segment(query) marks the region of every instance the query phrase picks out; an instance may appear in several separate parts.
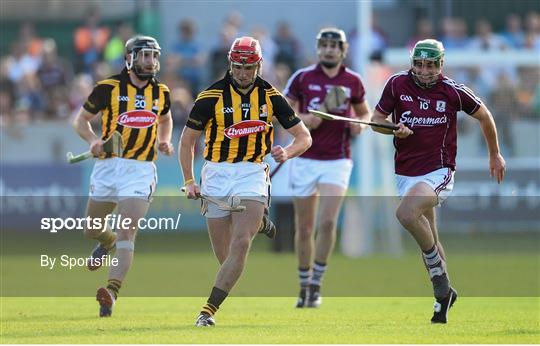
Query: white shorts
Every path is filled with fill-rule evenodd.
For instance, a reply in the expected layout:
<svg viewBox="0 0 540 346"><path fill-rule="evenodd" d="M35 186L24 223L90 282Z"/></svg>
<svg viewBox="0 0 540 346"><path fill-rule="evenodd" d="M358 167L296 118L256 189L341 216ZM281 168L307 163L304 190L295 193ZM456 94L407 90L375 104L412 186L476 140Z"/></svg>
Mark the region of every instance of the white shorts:
<svg viewBox="0 0 540 346"><path fill-rule="evenodd" d="M396 179L398 192L398 196L401 198L406 195L409 190L415 185L422 182L430 186L438 197L439 206L446 200L452 191L454 183L454 172L449 168L444 167L421 176L405 176L396 174Z"/></svg>
<svg viewBox="0 0 540 346"><path fill-rule="evenodd" d="M138 198L146 200L150 202L155 191L157 182L156 166L153 162L141 161L129 159L118 158L100 159L95 163L90 180L90 190L89 195L92 200L107 202L117 202L123 199L130 198Z"/></svg>
<svg viewBox="0 0 540 346"><path fill-rule="evenodd" d="M292 192L294 197L307 197L312 195L316 192L318 184L324 184L337 185L347 190L348 187L353 165L352 159L322 160L318 160L298 157L292 160L291 169L291 184Z"/></svg>
<svg viewBox="0 0 540 346"><path fill-rule="evenodd" d="M202 169L201 178L201 194L227 201L228 197L232 195L238 196L243 200L254 200L259 201L266 206L269 206L270 190L271 186L268 174L269 170L267 163L260 163L244 162L232 163L222 162L218 163L206 161ZM213 203L203 203L202 214L208 218L217 218L229 216L231 212L218 209Z"/></svg>

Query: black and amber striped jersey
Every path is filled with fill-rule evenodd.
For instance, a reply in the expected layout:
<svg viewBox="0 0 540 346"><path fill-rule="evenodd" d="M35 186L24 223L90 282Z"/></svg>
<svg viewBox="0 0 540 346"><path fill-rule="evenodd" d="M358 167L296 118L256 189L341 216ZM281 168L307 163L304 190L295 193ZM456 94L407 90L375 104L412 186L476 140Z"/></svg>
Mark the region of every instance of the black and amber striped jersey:
<svg viewBox="0 0 540 346"><path fill-rule="evenodd" d="M216 162L229 162L233 163L244 161L260 163L270 151L273 141L273 128L272 121L274 116L284 128L288 129L300 122L294 111L283 96L273 87L258 76L251 91L244 95L233 84L228 72L225 77L199 94L192 109L186 124L190 128L201 131L205 130L205 143L204 158L209 161Z"/></svg>
<svg viewBox="0 0 540 346"><path fill-rule="evenodd" d="M102 113L101 118L102 122L101 139L108 139L114 131L118 131L122 136L123 150L123 158L144 161L153 161L157 158L156 145L158 117L167 114L170 108L170 92L167 86L152 78L145 87L139 88L131 83L128 70L124 69L121 73L98 82L82 108L93 114ZM104 154L103 158L109 158L111 154Z"/></svg>

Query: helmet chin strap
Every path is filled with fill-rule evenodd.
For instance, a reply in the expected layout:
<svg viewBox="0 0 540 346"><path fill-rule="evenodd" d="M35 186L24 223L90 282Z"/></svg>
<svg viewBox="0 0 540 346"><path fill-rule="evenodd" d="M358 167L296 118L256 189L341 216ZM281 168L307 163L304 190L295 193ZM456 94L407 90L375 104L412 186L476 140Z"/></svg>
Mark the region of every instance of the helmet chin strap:
<svg viewBox="0 0 540 346"><path fill-rule="evenodd" d="M128 71L132 69L133 63L133 54L131 54L130 57L129 63L127 59L125 61L125 65Z"/></svg>

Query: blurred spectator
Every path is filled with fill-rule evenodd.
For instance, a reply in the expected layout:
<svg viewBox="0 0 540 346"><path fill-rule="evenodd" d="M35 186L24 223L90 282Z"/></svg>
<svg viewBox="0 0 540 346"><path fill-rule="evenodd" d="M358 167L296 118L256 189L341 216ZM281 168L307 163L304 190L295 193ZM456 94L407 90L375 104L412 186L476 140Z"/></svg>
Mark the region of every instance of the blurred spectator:
<svg viewBox="0 0 540 346"><path fill-rule="evenodd" d="M382 55L371 55L370 62L366 69L364 78L365 80L364 85L368 85L371 86L372 90L382 90L390 77L396 72L383 62L383 58ZM377 93L378 91L373 93L369 92L365 95L368 97L368 102L372 104L377 104L379 95ZM374 99L370 99L371 96Z"/></svg>
<svg viewBox="0 0 540 346"><path fill-rule="evenodd" d="M493 33L491 25L486 19L480 19L476 21L475 30L476 35L470 40L469 48L480 51L488 51L495 52L507 49L508 47L506 41L499 35ZM508 80L513 81L517 80L517 75L515 67L511 65L505 66L494 66L481 64L481 69L480 73L485 82L492 85L496 84L500 75L505 75Z"/></svg>
<svg viewBox="0 0 540 346"><path fill-rule="evenodd" d="M171 90L178 87L186 87L187 82L180 77L177 73L178 67L178 57L168 54L170 55L165 55L161 58L160 71L158 77L161 82L168 86ZM192 92L196 92L194 89Z"/></svg>
<svg viewBox="0 0 540 346"><path fill-rule="evenodd" d="M13 83L15 95L14 104L14 114L11 119L15 122L20 123L26 123L31 120L40 118L42 113L43 107L42 93L39 87L39 83L36 77L36 72L39 66L41 57L34 57L29 54L25 48L25 43L21 41L17 41L12 44L10 54L3 63L7 78Z"/></svg>
<svg viewBox="0 0 540 346"><path fill-rule="evenodd" d="M105 79L109 76L111 76L114 72L109 64L104 61L99 61L95 62L92 69L90 72L92 77L94 81L97 81Z"/></svg>
<svg viewBox="0 0 540 346"><path fill-rule="evenodd" d="M415 36L410 39L407 44L407 49L412 49L418 41L430 38L435 38L435 35L432 22L426 18L421 18L417 23L416 31Z"/></svg>
<svg viewBox="0 0 540 346"><path fill-rule="evenodd" d="M453 78L467 81L467 85L473 90L474 90L476 95L485 102L485 101L489 99L493 86L485 80L482 76L482 70L480 66L472 66L465 69L465 76L459 79L458 76L453 77Z"/></svg>
<svg viewBox="0 0 540 346"><path fill-rule="evenodd" d="M301 58L301 46L299 41L294 35L291 30L289 23L285 22L278 23L277 31L274 40L278 48L276 54L274 58L275 63L277 64L281 63L287 65L291 71L296 71L299 61Z"/></svg>
<svg viewBox="0 0 540 346"><path fill-rule="evenodd" d="M535 51L540 52L540 15L535 12L531 12L527 14L526 21L526 25L527 29L525 43L525 48L537 50Z"/></svg>
<svg viewBox="0 0 540 346"><path fill-rule="evenodd" d="M275 80L274 70L274 59L277 53L278 49L277 45L273 40L268 34L265 28L258 26L253 28L251 36L259 41L261 48L263 56L263 63L262 74L263 78L269 80L267 81L273 84Z"/></svg>
<svg viewBox="0 0 540 346"><path fill-rule="evenodd" d="M386 33L377 25L375 16L372 16L371 30L368 37L369 45L369 59L380 58L384 57L384 52L388 46L388 41ZM347 39L349 42L349 51L345 60L345 65L350 66L355 70L361 71L362 67L360 65L360 59L358 59L356 55L358 51L359 41L357 28L355 28L347 35Z"/></svg>
<svg viewBox="0 0 540 346"><path fill-rule="evenodd" d="M377 56L384 56L384 51L388 47L388 43L387 34L378 26L377 21L375 15L372 18L372 25L371 30L368 38L369 42L370 52L369 50L370 59ZM358 48L359 40L357 28L354 28L348 36L349 46L347 62L347 65L352 66L353 69L360 70L356 65L356 55Z"/></svg>
<svg viewBox="0 0 540 346"><path fill-rule="evenodd" d="M5 127L12 125L13 121L13 111L15 104L16 91L16 87L14 82L8 78L8 68L7 59L2 59L0 62L0 128Z"/></svg>
<svg viewBox="0 0 540 346"><path fill-rule="evenodd" d="M372 18L371 43L370 41L371 52L370 56L372 57L378 54L382 54L387 47L388 49L388 36L381 26L379 26L377 17L373 14Z"/></svg>
<svg viewBox="0 0 540 346"><path fill-rule="evenodd" d="M163 62L159 76L160 81L169 87L170 91L171 104L171 108L174 130L182 130L185 124L194 101L194 97L202 90L193 89L187 81L182 78L177 74L178 64L178 57L171 55L167 55L163 61Z"/></svg>
<svg viewBox="0 0 540 346"><path fill-rule="evenodd" d="M224 21L224 25L228 25L235 30L235 34L233 36L237 37L240 36L244 36L244 34L242 31L243 17L241 13L239 11L233 10L227 15Z"/></svg>
<svg viewBox="0 0 540 346"><path fill-rule="evenodd" d="M219 30L216 42L210 50L209 59L210 74L209 77L210 81L215 81L222 78L224 73L228 68L228 64L227 55L231 45L236 37L242 36L244 34L241 30L243 19L242 14L238 11L233 11L228 13L224 20L220 29Z"/></svg>
<svg viewBox="0 0 540 346"><path fill-rule="evenodd" d="M490 23L484 19L480 19L476 21L475 30L475 36L470 40L469 48L483 51L502 50L506 49L507 45L504 39L500 36L492 32L492 28Z"/></svg>
<svg viewBox="0 0 540 346"><path fill-rule="evenodd" d="M27 74L33 75L37 70L40 63L41 57L35 57L31 55L26 51L24 42L17 41L11 44L10 54L7 58L6 65L8 78L13 82L16 83L20 82Z"/></svg>
<svg viewBox="0 0 540 346"><path fill-rule="evenodd" d="M525 34L522 28L521 20L519 16L515 14L511 14L506 17L506 26L505 31L502 32L501 36L505 39L507 44L510 48L517 49L523 48L525 44Z"/></svg>
<svg viewBox="0 0 540 346"><path fill-rule="evenodd" d="M26 123L32 120L38 120L43 118L44 103L42 90L41 90L39 82L35 74L25 74L23 78L17 83L17 99L15 107L17 111L17 122L21 122Z"/></svg>
<svg viewBox="0 0 540 346"><path fill-rule="evenodd" d="M230 24L224 23L219 33L219 42L217 46L213 48L210 54L210 67L211 73L210 77L211 81L215 81L223 77L224 73L228 70L228 57L227 59L228 52L237 32L236 28Z"/></svg>
<svg viewBox="0 0 540 346"><path fill-rule="evenodd" d="M58 57L56 43L53 39L46 39L43 45L43 55L42 62L36 73L42 90L46 117L51 118L65 118L69 117L69 106L65 97L68 85L71 79L71 71L67 64Z"/></svg>
<svg viewBox="0 0 540 346"><path fill-rule="evenodd" d="M117 25L114 36L110 40L107 44L104 50L104 60L111 65L112 70L118 70L123 68L125 64L124 53L125 55L125 44L130 37L134 36L134 32L133 28L131 24L127 22L122 22Z"/></svg>
<svg viewBox="0 0 540 346"><path fill-rule="evenodd" d="M522 66L518 71L519 79L517 83L517 96L521 113L527 117L534 117L538 118L538 114L534 114L535 91L536 93L540 84L540 67L536 66Z"/></svg>
<svg viewBox="0 0 540 346"><path fill-rule="evenodd" d="M36 73L43 89L46 91L53 88L60 87L66 87L71 78L71 72L69 66L58 56L56 42L52 39L48 39L44 41L43 56L42 61Z"/></svg>
<svg viewBox="0 0 540 346"><path fill-rule="evenodd" d="M290 76L292 72L289 66L286 64L282 62L277 62L275 66L274 67L274 80L275 80L274 84L273 84L275 88L281 91L284 89Z"/></svg>
<svg viewBox="0 0 540 346"><path fill-rule="evenodd" d="M440 40L443 44L446 50L458 49L465 48L469 45L469 41L466 22L463 18L457 18L445 17L441 22L441 33Z"/></svg>
<svg viewBox="0 0 540 346"><path fill-rule="evenodd" d="M38 37L35 31L34 25L30 22L24 22L21 27L19 32L18 41L22 43L23 47L25 47L25 53L26 53L33 57L40 59L42 53L43 41L42 39Z"/></svg>
<svg viewBox="0 0 540 346"><path fill-rule="evenodd" d="M490 108L493 116L497 124L497 128L500 135L501 146L503 151L513 155L513 148L511 134L511 121L518 118L520 114L517 92L510 79L506 74L501 74L488 102Z"/></svg>
<svg viewBox="0 0 540 346"><path fill-rule="evenodd" d="M72 114L78 112L80 108L86 100L86 96L90 94L93 90L94 82L92 78L89 74L79 74L74 78L67 94ZM95 122L100 122L99 117L95 117Z"/></svg>
<svg viewBox="0 0 540 346"><path fill-rule="evenodd" d="M174 128L181 131L184 127L194 102L191 90L184 86L171 89L171 108L173 120Z"/></svg>
<svg viewBox="0 0 540 346"><path fill-rule="evenodd" d="M196 28L195 23L189 19L183 19L178 26L179 40L172 46L171 55L176 58L177 69L176 74L186 81L189 85L194 96L201 91L200 88L202 76L202 69L205 63L206 58L199 42L195 41Z"/></svg>
<svg viewBox="0 0 540 346"><path fill-rule="evenodd" d="M91 7L88 12L88 16L86 20L86 24L76 29L74 33L74 45L77 56L77 60L76 71L91 72L95 64L102 60L102 55L110 35L110 28L103 26L99 26L100 18L100 13L98 7Z"/></svg>

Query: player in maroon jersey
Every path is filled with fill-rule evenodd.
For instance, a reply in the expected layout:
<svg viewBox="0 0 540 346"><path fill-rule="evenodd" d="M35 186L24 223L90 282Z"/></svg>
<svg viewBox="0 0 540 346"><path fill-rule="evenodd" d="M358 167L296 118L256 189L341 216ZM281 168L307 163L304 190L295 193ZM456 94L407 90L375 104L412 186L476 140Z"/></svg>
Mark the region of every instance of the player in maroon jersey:
<svg viewBox="0 0 540 346"><path fill-rule="evenodd" d="M350 148L351 136L359 134L365 126L346 122L320 120L307 112L311 109L319 109L338 115L366 120L370 118L369 106L364 98L365 92L360 76L343 65L343 60L347 55L348 45L345 34L342 30L335 28L324 28L317 34L317 47L318 63L299 70L292 75L283 92L299 116L310 130L313 141L312 147L291 163L291 177L295 211L295 244L299 265L300 291L297 307L317 307L321 304L320 288L322 277L326 269L326 265L335 243L336 233L336 222L348 185L352 167ZM319 207L319 222L316 239L314 234L317 210L317 203Z"/></svg>
<svg viewBox="0 0 540 346"><path fill-rule="evenodd" d="M501 183L505 174L505 161L500 153L496 128L492 115L485 105L465 86L456 82L441 73L444 62L444 49L441 42L431 39L418 41L411 52L411 69L391 76L385 86L380 100L375 109L372 120L381 123L396 123L401 129L394 131L372 127L375 131L385 134L393 134L396 151L395 160L395 169L398 191L401 201L396 211L396 215L399 221L412 235L423 252L423 259L431 279L436 300L432 323L446 323L448 311L457 298L457 293L450 283L447 271L444 250L439 240L436 225L434 208L442 203L449 195L453 187L453 178L457 145L457 111L464 111L479 121L489 152L489 174ZM387 119L391 114L391 122Z"/></svg>

